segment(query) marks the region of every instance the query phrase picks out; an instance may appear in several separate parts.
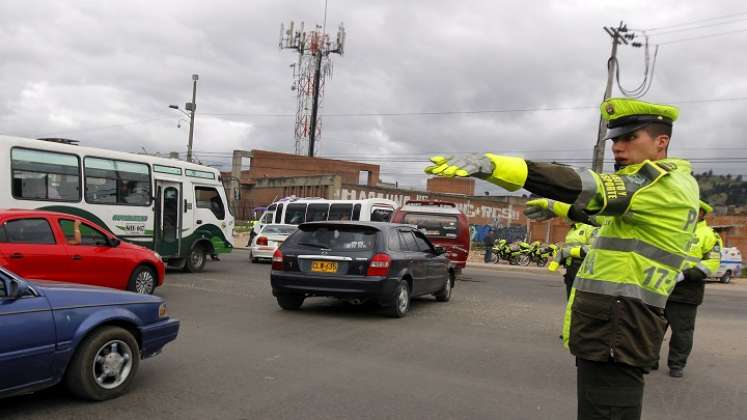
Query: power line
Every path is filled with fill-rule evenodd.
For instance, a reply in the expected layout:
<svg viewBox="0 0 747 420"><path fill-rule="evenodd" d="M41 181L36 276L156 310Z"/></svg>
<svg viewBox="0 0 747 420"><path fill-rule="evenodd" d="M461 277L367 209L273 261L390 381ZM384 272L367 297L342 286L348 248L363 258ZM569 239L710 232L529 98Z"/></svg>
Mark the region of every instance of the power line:
<svg viewBox="0 0 747 420"><path fill-rule="evenodd" d="M740 33L747 32L747 29L739 29L741 30L736 30L718 33L703 35L698 37L694 37L679 39L658 43L659 46L689 41L697 40L716 37L732 34L735 33Z"/></svg>
<svg viewBox="0 0 747 420"><path fill-rule="evenodd" d="M646 31L650 31L652 32L671 28L690 25L710 21L723 19L727 19L733 17L739 16L743 16L747 15L747 12L741 12L739 13L708 18L692 21L676 24L650 28L646 29Z"/></svg>
<svg viewBox="0 0 747 420"><path fill-rule="evenodd" d="M743 18L735 20L724 22L719 22L702 25L693 26L684 28L674 29L661 31L650 34L652 37L656 37L673 33L690 31L698 29L707 28L717 26L733 24L742 22L747 21L747 18Z"/></svg>
<svg viewBox="0 0 747 420"><path fill-rule="evenodd" d="M444 115L475 114L502 113L541 112L547 112L598 109L598 105L591 106L555 107L539 107L469 110L439 111L411 112L361 113L338 113L324 114L324 116L339 117L375 117L398 116L421 116ZM33 135L33 137L46 137L74 133L103 130L141 124L146 124L157 121L170 119L173 117L159 117L132 121L127 123L104 126L84 127L72 130L56 131ZM670 101L661 101L676 105L682 105L708 103L737 102L747 101L747 95L738 97L698 99ZM292 117L293 114L259 113L200 113L196 118L203 116L231 116L254 117Z"/></svg>
<svg viewBox="0 0 747 420"><path fill-rule="evenodd" d="M458 110L428 111L375 112L347 113L324 113L323 116L328 117L380 117L425 116L463 115L476 114L538 112L574 111L581 110L598 109L598 105L585 105L583 106L571 106L565 107L561 106L541 107L525 107L494 109ZM675 105L701 103L713 103L729 101L743 101L747 100L747 96L743 97L715 98L671 101L663 101ZM221 116L252 117L289 117L293 114L257 113L203 113L200 115Z"/></svg>

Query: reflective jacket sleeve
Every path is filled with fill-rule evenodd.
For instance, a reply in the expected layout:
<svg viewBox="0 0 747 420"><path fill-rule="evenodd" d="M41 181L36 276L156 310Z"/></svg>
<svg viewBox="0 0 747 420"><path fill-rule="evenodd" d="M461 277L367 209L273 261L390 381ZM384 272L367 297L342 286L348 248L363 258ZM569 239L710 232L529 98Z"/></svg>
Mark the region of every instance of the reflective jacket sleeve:
<svg viewBox="0 0 747 420"><path fill-rule="evenodd" d="M696 264L696 268L703 272L708 277L713 277L720 267L720 263L722 242L719 235L709 227L701 243L702 259Z"/></svg>
<svg viewBox="0 0 747 420"><path fill-rule="evenodd" d="M568 203L574 203L569 216L573 219L589 224L589 219L583 220L583 212L586 216L593 215L621 216L627 212L634 194L652 184L668 172L652 162L645 162L637 172L625 175L613 174L598 174L590 170L562 165L527 161L527 167L528 173L524 188L531 192L544 197Z"/></svg>

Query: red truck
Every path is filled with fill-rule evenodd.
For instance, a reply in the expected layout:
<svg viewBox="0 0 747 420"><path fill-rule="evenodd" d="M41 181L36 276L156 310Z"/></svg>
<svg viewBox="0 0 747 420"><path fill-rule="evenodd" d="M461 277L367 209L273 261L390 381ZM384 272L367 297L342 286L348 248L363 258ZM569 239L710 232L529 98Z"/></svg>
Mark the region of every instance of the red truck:
<svg viewBox="0 0 747 420"><path fill-rule="evenodd" d="M397 209L392 217L391 222L416 225L429 239L433 244L443 247L448 258L457 270L464 269L468 258L470 246L470 230L466 216L457 208L455 203L437 200L409 200L401 208Z"/></svg>

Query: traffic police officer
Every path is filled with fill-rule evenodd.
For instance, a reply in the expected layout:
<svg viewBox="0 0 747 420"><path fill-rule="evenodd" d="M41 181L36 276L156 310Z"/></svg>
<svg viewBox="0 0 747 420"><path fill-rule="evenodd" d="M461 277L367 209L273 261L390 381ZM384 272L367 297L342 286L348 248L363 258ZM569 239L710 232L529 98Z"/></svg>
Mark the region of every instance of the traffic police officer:
<svg viewBox="0 0 747 420"><path fill-rule="evenodd" d="M607 138L613 140L613 152L618 170L613 174L598 174L587 169L578 169L562 165L534 162L515 157L489 153L458 158L433 157L426 173L444 176L475 176L513 191L524 188L540 196L566 203L573 203L566 214L573 220L588 222L588 215L610 215L602 226L577 275L567 308L564 326L564 341L576 357L577 375L578 419L640 419L645 372L656 362L666 326L664 307L685 263L697 219L699 191L689 162L666 157L673 124L679 113L675 107L648 103L626 98L614 98L601 103L602 116L607 122Z"/></svg>
<svg viewBox="0 0 747 420"><path fill-rule="evenodd" d="M720 253L722 245L721 238L705 221L705 214L712 212L712 206L701 200L700 205L699 220L696 226L695 237L690 254L692 258L692 266L683 271L684 280L676 285L666 304L665 315L672 332L669 345L668 361L669 375L676 378L682 377L685 366L693 345L693 337L697 307L703 302L706 278L714 275L720 266Z"/></svg>

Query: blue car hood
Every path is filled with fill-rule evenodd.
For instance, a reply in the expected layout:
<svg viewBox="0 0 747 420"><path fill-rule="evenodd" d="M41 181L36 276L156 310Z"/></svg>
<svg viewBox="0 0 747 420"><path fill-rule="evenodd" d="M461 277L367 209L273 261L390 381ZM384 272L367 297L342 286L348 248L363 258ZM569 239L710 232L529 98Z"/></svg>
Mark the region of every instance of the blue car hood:
<svg viewBox="0 0 747 420"><path fill-rule="evenodd" d="M79 306L110 305L135 304L159 304L163 302L161 298L156 296L140 294L108 288L60 282L39 280L34 280L29 282L34 289L39 291L46 296L53 310L54 309L67 308Z"/></svg>

